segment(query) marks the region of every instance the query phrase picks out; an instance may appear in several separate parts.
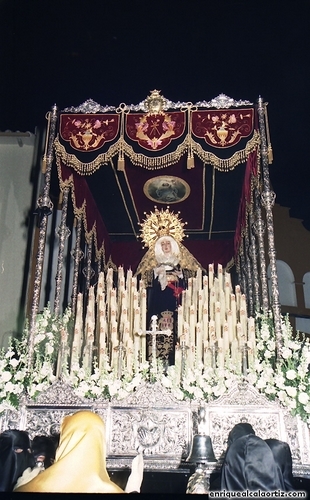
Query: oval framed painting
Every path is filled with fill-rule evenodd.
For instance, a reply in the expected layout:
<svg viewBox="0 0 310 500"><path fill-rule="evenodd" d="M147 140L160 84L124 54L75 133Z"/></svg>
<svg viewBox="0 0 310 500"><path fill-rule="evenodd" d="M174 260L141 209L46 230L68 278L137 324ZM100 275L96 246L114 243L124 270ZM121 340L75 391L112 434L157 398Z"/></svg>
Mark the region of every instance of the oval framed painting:
<svg viewBox="0 0 310 500"><path fill-rule="evenodd" d="M150 179L144 184L143 190L145 195L150 199L158 203L169 204L178 203L182 202L189 196L190 192L190 187L187 182L180 178L179 177L162 175L163 176L157 176Z"/></svg>

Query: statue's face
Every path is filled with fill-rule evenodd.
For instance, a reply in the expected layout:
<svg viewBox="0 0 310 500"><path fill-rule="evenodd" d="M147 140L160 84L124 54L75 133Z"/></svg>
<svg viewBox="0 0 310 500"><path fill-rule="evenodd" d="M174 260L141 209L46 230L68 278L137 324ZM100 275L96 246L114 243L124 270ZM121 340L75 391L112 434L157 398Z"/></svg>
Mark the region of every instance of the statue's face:
<svg viewBox="0 0 310 500"><path fill-rule="evenodd" d="M161 247L164 254L170 254L172 250L171 247L171 242L168 240L163 240L161 243Z"/></svg>

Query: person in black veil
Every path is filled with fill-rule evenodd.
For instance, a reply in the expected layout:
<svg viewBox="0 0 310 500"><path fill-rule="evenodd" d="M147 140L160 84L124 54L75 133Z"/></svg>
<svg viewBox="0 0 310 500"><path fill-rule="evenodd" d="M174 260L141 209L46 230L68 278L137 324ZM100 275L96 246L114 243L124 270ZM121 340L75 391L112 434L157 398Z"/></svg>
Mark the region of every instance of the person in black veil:
<svg viewBox="0 0 310 500"><path fill-rule="evenodd" d="M17 480L28 467L34 467L34 460L31 451L31 445L29 436L26 431L18 430L12 429L14 430L7 430L0 434L0 492L11 492Z"/></svg>
<svg viewBox="0 0 310 500"><path fill-rule="evenodd" d="M57 440L56 436L37 435L32 439L31 447L34 459L37 466L45 469L51 466L54 462L56 450L58 445L59 435Z"/></svg>
<svg viewBox="0 0 310 500"><path fill-rule="evenodd" d="M277 466L279 470L279 476L283 479L283 483L281 486L281 491L293 491L297 488L294 487L294 479L292 471L292 457L290 448L288 443L281 441L277 439L265 439L266 442L270 448L272 452Z"/></svg>
<svg viewBox="0 0 310 500"><path fill-rule="evenodd" d="M249 423L239 423L233 427L229 434L228 441L228 447L223 462L221 472L221 490L232 491L255 491L259 490L264 491L275 491L282 488L283 481L279 469L276 464L272 452L267 443L256 435L252 427Z"/></svg>

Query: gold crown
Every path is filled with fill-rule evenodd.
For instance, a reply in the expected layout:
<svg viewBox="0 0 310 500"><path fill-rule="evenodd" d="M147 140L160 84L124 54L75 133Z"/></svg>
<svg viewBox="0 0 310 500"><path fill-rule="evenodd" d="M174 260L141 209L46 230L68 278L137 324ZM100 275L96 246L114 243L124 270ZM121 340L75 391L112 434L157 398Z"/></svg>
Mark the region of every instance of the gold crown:
<svg viewBox="0 0 310 500"><path fill-rule="evenodd" d="M155 244L158 238L165 236L172 236L178 243L182 241L185 236L183 227L187 223L183 223L179 217L179 211L177 214L169 211L169 207L159 210L155 206L155 210L149 214L143 213L146 215L146 219L139 225L142 227L140 236L146 247L150 247Z"/></svg>

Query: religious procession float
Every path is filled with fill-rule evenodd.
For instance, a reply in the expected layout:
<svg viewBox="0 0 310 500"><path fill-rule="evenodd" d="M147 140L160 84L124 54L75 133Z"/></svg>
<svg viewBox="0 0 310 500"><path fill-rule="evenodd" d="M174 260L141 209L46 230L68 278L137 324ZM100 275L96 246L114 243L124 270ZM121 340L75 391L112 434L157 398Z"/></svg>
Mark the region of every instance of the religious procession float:
<svg viewBox="0 0 310 500"><path fill-rule="evenodd" d="M59 111L55 105L48 114L45 149L42 165L42 191L37 203L38 232L33 244L33 269L28 287L31 306L28 312L23 337L15 339L0 357L0 408L1 428L23 428L34 434L57 432L62 416L85 407L100 414L106 422L108 463L111 467L126 468L138 451L143 451L147 469L177 469L189 456L194 435L202 433L211 437L216 458L220 461L230 429L239 421L248 421L261 438L275 437L288 442L292 450L295 474L307 476L310 472L309 424L310 420L309 339L303 333L293 331L288 317L282 315L279 300L272 210L275 199L269 180L269 165L272 160L266 104L260 97L255 105L248 101L236 101L222 94L213 100L194 103L173 103L154 90L139 105L102 106L90 99L80 106ZM204 415L203 426L199 418L202 410Z"/></svg>

